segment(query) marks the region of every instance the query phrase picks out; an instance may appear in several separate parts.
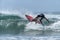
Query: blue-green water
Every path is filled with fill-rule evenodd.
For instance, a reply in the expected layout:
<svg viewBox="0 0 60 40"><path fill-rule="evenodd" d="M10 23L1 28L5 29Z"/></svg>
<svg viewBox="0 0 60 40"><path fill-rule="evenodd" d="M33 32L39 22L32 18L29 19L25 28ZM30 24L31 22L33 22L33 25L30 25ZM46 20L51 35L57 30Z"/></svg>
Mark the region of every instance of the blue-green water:
<svg viewBox="0 0 60 40"><path fill-rule="evenodd" d="M44 21L43 19L43 24L45 25L37 24L33 23L35 22L29 22L25 17L24 15L24 19L21 15L21 17L16 15L9 15L5 14L4 16L4 14L0 14L0 40L60 40L59 37L60 39L60 17L59 19L60 15L60 14L55 15L53 14L45 14L47 18L48 18L50 22L48 24L45 19ZM34 13L33 17L35 15Z"/></svg>

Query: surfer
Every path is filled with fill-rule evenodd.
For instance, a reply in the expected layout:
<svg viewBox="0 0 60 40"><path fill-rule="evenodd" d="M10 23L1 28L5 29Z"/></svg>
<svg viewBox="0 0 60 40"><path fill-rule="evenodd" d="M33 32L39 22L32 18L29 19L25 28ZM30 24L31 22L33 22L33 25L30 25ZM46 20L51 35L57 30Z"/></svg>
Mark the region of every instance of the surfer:
<svg viewBox="0 0 60 40"><path fill-rule="evenodd" d="M40 23L43 24L42 21L44 19L46 19L48 22L49 24L49 21L45 16L43 13L38 15L35 17L36 18L32 20L37 22L36 23L38 22L38 19Z"/></svg>

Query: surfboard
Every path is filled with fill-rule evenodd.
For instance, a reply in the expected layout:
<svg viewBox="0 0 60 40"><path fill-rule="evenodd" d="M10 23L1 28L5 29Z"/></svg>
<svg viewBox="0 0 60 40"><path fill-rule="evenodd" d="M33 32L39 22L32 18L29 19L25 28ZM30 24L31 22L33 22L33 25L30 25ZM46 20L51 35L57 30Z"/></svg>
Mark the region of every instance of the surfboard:
<svg viewBox="0 0 60 40"><path fill-rule="evenodd" d="M32 22L33 18L33 17L29 15L25 15L27 19L31 22Z"/></svg>
<svg viewBox="0 0 60 40"><path fill-rule="evenodd" d="M25 15L27 19L31 22L35 22L40 24L40 21L38 21L31 16L29 15Z"/></svg>

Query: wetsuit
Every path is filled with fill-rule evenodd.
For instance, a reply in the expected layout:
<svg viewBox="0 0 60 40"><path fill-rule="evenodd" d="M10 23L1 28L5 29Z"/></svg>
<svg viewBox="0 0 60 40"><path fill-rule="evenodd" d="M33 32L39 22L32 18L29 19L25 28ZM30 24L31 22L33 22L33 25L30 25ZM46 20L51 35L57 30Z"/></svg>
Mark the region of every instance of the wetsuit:
<svg viewBox="0 0 60 40"><path fill-rule="evenodd" d="M37 17L36 18L40 20L41 24L44 24L42 23L42 19L46 19L49 22L48 19L45 16L44 14L37 15ZM39 18L40 18L40 19Z"/></svg>

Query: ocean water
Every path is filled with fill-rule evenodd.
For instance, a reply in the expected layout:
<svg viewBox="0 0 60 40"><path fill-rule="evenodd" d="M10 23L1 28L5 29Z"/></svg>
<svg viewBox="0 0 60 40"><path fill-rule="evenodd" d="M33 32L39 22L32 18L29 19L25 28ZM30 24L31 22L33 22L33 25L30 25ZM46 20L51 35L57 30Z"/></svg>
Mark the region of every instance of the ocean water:
<svg viewBox="0 0 60 40"><path fill-rule="evenodd" d="M10 13L8 16L8 13L3 13L5 12L1 13L0 14L0 40L60 40L60 14L51 14L53 13L49 14L51 13L45 14L45 15L48 19L50 22L49 23L45 21L47 20L43 20L43 24L45 25L37 24L39 23L35 24L34 22L29 22L24 15L25 14L22 14L16 15L18 13L15 13L15 15L13 14ZM37 14L32 13L34 14L30 14L28 15L32 15L34 18Z"/></svg>

